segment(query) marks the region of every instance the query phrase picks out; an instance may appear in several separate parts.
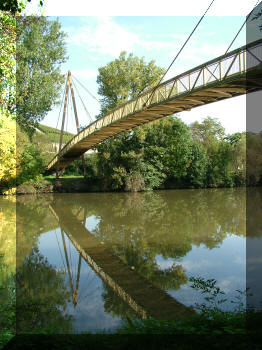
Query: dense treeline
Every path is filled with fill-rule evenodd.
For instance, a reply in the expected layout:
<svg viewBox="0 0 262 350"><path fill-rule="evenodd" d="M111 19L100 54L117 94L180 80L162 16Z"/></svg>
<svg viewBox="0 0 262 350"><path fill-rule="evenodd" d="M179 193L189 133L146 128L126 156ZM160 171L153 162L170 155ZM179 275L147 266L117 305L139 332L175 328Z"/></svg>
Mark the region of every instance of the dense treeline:
<svg viewBox="0 0 262 350"><path fill-rule="evenodd" d="M204 119L202 123L195 122L188 126L177 117L169 117L135 129L130 132L126 132L115 138L105 141L97 147L97 152L86 158L88 182L98 184L99 190L136 191L163 188L195 188L218 187L228 187L248 185L261 185L262 162L260 162L262 147L262 136L250 133L237 133L227 136L224 129L218 121L209 117ZM68 168L67 173L74 172L81 168L80 162ZM248 168L246 177L246 142L248 142Z"/></svg>

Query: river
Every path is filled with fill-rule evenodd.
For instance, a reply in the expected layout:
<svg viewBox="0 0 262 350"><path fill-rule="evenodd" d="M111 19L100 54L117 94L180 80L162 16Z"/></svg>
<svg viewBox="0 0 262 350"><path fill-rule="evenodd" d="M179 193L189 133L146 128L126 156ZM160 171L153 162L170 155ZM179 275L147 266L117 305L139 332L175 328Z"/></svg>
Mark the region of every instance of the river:
<svg viewBox="0 0 262 350"><path fill-rule="evenodd" d="M17 331L34 330L37 324L45 328L57 329L57 333L113 331L122 325L127 317L139 318L154 317L163 319L189 316L197 311L197 304L206 303L204 294L192 287L192 278L214 279L221 290L225 292L225 301L222 306L226 310L232 310L235 304L230 302L240 294L236 290L244 291L246 287L246 188L231 189L180 190L154 191L139 193L103 193L26 195L15 198L0 198L2 231L0 237L0 254L3 254L0 283L4 284L9 274L16 271L17 280L17 301L19 310L29 310L17 313ZM254 240L260 239L261 231L254 230ZM259 188L254 190L260 201L262 192ZM15 238L15 220L17 233Z"/></svg>

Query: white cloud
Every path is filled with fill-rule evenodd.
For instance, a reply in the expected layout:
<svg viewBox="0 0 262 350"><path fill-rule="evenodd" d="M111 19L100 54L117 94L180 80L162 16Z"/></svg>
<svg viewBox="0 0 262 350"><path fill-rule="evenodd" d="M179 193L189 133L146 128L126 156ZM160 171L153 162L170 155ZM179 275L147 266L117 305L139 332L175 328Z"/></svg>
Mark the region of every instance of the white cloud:
<svg viewBox="0 0 262 350"><path fill-rule="evenodd" d="M196 46L192 45L193 44L197 44L192 41L190 46L186 46L181 54L180 59L190 61L191 64L195 62L197 64L201 64L208 60L224 54L227 48L226 45L209 44L205 43ZM177 53L177 51L172 51L171 53L170 51L170 56L175 56ZM204 62L203 61L204 58Z"/></svg>
<svg viewBox="0 0 262 350"><path fill-rule="evenodd" d="M98 71L94 69L86 68L87 69L75 70L74 70L73 74L78 78L76 79L81 79L82 82L82 79L87 80L92 80L96 79L97 75L98 75Z"/></svg>
<svg viewBox="0 0 262 350"><path fill-rule="evenodd" d="M68 42L85 48L92 52L105 55L106 54L114 57L118 57L121 51L133 52L137 48L142 48L146 50L160 50L165 48L174 49L174 44L172 41L168 42L164 42L155 40L144 40L139 35L128 30L115 23L111 17L97 17L96 24L86 22L83 26L74 33L74 29L70 31L72 33Z"/></svg>
<svg viewBox="0 0 262 350"><path fill-rule="evenodd" d="M108 54L114 57L118 57L121 51L132 51L135 44L139 39L137 35L133 33L129 32L120 26L113 22L113 20L109 17L98 17L96 26L85 24L78 32L73 35L71 35L70 42L76 45L82 46L86 47L89 51L94 52L101 54Z"/></svg>
<svg viewBox="0 0 262 350"><path fill-rule="evenodd" d="M223 292L224 291L225 293L229 293L232 289L233 281L231 280L225 280L227 279L223 280L219 282L219 286Z"/></svg>
<svg viewBox="0 0 262 350"><path fill-rule="evenodd" d="M230 276L228 276L227 279L225 279L218 281L218 285L221 289L223 291L226 293L229 293L238 288L240 288L237 286L243 286L241 285L245 284L245 277L243 278L232 275Z"/></svg>
<svg viewBox="0 0 262 350"><path fill-rule="evenodd" d="M186 271L190 271L190 273L194 272L198 272L202 269L205 268L210 267L214 264L213 263L205 259L203 259L201 260L196 261L190 260L184 260L182 263L183 268L187 269L186 270Z"/></svg>
<svg viewBox="0 0 262 350"><path fill-rule="evenodd" d="M100 60L100 58L95 56L91 56L90 59L92 61L96 62Z"/></svg>
<svg viewBox="0 0 262 350"><path fill-rule="evenodd" d="M161 260L163 259L156 259L156 261L161 270L163 270L168 269L172 267L174 263L174 260L169 258L170 259Z"/></svg>

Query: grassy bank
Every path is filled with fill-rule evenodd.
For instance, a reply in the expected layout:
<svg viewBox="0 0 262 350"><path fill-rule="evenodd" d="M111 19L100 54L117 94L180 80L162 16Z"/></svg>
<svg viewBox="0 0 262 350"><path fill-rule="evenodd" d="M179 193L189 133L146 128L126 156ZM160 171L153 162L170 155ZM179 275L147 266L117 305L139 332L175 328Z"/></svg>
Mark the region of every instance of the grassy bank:
<svg viewBox="0 0 262 350"><path fill-rule="evenodd" d="M232 302L236 305L232 311L223 311L221 306L227 301L224 294L216 284L216 280L205 280L201 278L191 278L192 283L191 287L200 291L205 295L206 304L194 305L197 312L194 316L180 320L172 320L168 321L149 318L144 320L132 319L125 319L124 325L112 334L108 334L101 332L101 334L88 334L88 332L77 335L69 335L57 334L57 330L36 328L36 330L29 333L23 333L13 338L14 334L15 316L15 301L12 297L10 303L6 303L5 308L1 310L2 318L2 324L5 319L9 320L9 329L5 328L0 334L0 348L2 348L8 343L7 349L19 349L30 348L34 349L40 345L44 345L49 348L60 349L60 348L69 349L77 348L82 349L93 346L97 349L117 349L130 348L138 341L137 347L141 349L147 348L154 349L190 349L189 345L207 345L211 348L224 349L230 349L233 345L237 349L247 349L252 345L252 349L259 349L261 337L259 336L262 323L262 311L255 311L251 309L246 310L243 303L246 296L246 292L237 291L237 296ZM241 339L241 343L237 342Z"/></svg>

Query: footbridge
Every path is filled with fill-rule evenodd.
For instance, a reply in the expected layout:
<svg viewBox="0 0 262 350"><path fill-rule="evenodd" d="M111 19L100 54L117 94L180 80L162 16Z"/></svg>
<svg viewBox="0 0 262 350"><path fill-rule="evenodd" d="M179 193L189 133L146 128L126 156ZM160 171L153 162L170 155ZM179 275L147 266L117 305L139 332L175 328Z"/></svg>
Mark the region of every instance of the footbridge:
<svg viewBox="0 0 262 350"><path fill-rule="evenodd" d="M47 172L54 172L63 169L74 160L78 158L88 150L93 148L101 142L122 132L152 121L184 111L188 111L199 106L257 91L262 89L262 39L256 41L225 54L181 74L147 91L136 98L124 103L101 118L93 122L71 139L60 151L47 166Z"/></svg>

